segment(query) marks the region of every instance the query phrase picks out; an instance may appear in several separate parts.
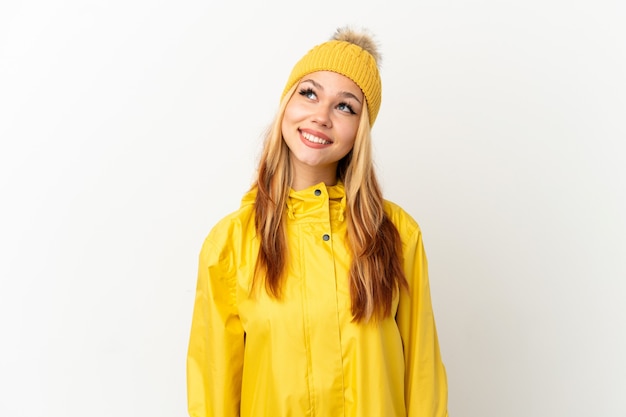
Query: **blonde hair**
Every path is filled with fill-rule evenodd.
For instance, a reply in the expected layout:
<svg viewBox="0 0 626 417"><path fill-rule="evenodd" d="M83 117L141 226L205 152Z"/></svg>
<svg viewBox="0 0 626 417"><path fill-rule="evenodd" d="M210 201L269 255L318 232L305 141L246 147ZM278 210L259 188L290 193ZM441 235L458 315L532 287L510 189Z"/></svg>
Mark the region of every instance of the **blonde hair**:
<svg viewBox="0 0 626 417"><path fill-rule="evenodd" d="M391 314L393 298L400 286L408 287L402 264L402 246L399 233L384 211L384 201L374 170L371 145L371 132L366 100L361 115L353 149L338 163L337 176L344 183L346 195L347 238L352 258L349 274L351 301L351 310L354 322L366 322L372 319L381 319ZM297 82L284 95L274 120L267 132L259 164L257 180L253 187L257 189L255 208L256 229L260 245L253 281L253 290L263 279L268 295L280 299L288 256L285 231L286 204L293 177L288 148L283 139L281 125L286 106L297 88Z"/></svg>

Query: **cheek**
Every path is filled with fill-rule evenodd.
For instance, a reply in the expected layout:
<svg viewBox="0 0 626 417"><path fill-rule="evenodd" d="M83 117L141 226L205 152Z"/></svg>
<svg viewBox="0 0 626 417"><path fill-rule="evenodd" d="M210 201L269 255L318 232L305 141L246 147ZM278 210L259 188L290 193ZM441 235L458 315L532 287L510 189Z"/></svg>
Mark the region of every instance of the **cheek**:
<svg viewBox="0 0 626 417"><path fill-rule="evenodd" d="M289 145L295 136L296 134L296 130L299 126L299 122L302 120L301 114L302 112L300 106L295 105L293 102L290 102L285 109L282 119L281 126L281 131L284 141Z"/></svg>
<svg viewBox="0 0 626 417"><path fill-rule="evenodd" d="M292 122L302 119L304 112L303 106L299 105L297 102L292 99L286 107L283 117L283 121Z"/></svg>
<svg viewBox="0 0 626 417"><path fill-rule="evenodd" d="M293 121L292 106L288 105L285 109L282 119L281 125L281 129L283 136L284 136L286 132L293 123Z"/></svg>
<svg viewBox="0 0 626 417"><path fill-rule="evenodd" d="M349 146L350 150L353 146L355 142L358 128L358 124L350 124L345 126L342 130L342 135L347 146L349 143Z"/></svg>
<svg viewBox="0 0 626 417"><path fill-rule="evenodd" d="M342 149L343 156L344 156L352 150L354 146L355 141L353 140L348 142L349 141L344 142L344 146Z"/></svg>

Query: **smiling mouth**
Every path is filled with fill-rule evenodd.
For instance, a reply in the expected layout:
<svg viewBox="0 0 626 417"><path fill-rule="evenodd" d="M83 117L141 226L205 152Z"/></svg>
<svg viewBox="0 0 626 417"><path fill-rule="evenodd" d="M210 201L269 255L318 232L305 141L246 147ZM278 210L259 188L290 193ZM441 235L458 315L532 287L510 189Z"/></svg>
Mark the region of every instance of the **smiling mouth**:
<svg viewBox="0 0 626 417"><path fill-rule="evenodd" d="M313 143L327 145L327 144L331 144L332 142L321 138L306 132L301 132L302 136L308 141Z"/></svg>

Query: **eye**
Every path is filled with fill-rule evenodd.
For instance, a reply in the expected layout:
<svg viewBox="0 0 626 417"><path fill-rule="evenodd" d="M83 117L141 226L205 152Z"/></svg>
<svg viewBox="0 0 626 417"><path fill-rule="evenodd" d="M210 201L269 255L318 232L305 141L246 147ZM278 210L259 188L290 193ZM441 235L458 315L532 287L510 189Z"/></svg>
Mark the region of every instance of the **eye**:
<svg viewBox="0 0 626 417"><path fill-rule="evenodd" d="M301 88L299 92L300 95L312 100L315 100L317 97L315 92L310 88Z"/></svg>
<svg viewBox="0 0 626 417"><path fill-rule="evenodd" d="M340 103L339 105L338 103L337 109L344 112L355 115L356 113L353 109L351 105L347 103Z"/></svg>

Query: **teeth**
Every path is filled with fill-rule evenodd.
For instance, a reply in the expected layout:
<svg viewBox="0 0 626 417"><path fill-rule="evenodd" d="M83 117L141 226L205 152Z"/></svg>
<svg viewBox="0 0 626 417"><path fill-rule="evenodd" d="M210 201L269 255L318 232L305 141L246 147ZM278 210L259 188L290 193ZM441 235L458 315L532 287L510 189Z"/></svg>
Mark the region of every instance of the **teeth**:
<svg viewBox="0 0 626 417"><path fill-rule="evenodd" d="M308 133L304 132L302 132L302 136L307 140L314 143L323 144L328 144L333 143Z"/></svg>

